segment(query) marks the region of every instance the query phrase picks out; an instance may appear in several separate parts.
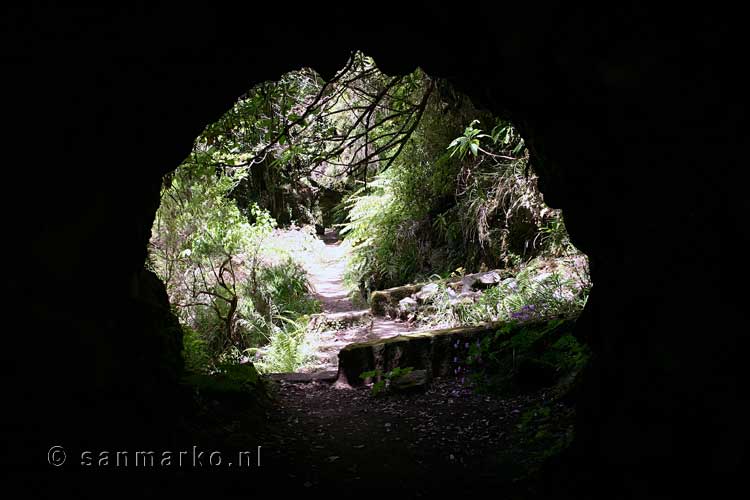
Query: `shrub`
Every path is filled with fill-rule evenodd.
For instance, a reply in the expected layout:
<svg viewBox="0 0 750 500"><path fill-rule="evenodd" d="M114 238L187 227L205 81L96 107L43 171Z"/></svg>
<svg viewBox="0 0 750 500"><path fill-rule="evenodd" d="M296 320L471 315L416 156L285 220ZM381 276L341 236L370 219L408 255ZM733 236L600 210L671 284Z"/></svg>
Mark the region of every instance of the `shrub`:
<svg viewBox="0 0 750 500"><path fill-rule="evenodd" d="M459 300L444 280L432 281L438 285L438 291L432 298L429 306L421 309L418 319L422 324L431 325L455 326L474 325L482 323L498 321L514 321L521 322L559 317L574 317L580 313L586 303L591 284L586 276L575 274L580 271L574 265L559 260L554 261L558 268L550 273L540 268L548 259L538 259L528 264L513 278L509 278L497 285L484 291L475 299Z"/></svg>
<svg viewBox="0 0 750 500"><path fill-rule="evenodd" d="M573 320L556 319L526 323L510 322L491 335L485 337L470 346L467 364L472 372L472 377L479 387L488 390L504 392L511 391L525 384L550 385L565 375L580 370L589 360L589 350L572 336Z"/></svg>
<svg viewBox="0 0 750 500"><path fill-rule="evenodd" d="M242 214L228 194L247 173L246 169L234 168L216 169L196 145L197 152L165 180L161 204L153 227L149 256L155 270L165 283L170 300L182 324L191 332L186 341L184 356L187 364L195 371L204 371L226 360L241 361L244 350L271 342L276 334L287 336L285 322L319 310L319 304L309 297L310 288L305 270L287 253L274 249L274 255L269 255L265 243L272 237L276 223L267 212L253 205L246 208L247 216Z"/></svg>
<svg viewBox="0 0 750 500"><path fill-rule="evenodd" d="M259 370L265 373L274 372L296 372L309 361L311 353L307 329L308 317L303 317L296 321L284 318L282 327L275 327L269 338L269 343L263 350L262 358L255 363ZM257 349L250 349L249 352L257 351Z"/></svg>
<svg viewBox="0 0 750 500"><path fill-rule="evenodd" d="M238 402L246 403L267 401L267 394L263 382L254 366L250 364L225 364L219 364L213 371L206 373L190 373L185 376L184 381L193 388L198 398L217 398L234 400Z"/></svg>
<svg viewBox="0 0 750 500"><path fill-rule="evenodd" d="M290 257L281 263L262 268L259 273L259 281L263 298L268 302L268 307L272 316L278 318L291 315L296 316L318 312L320 308L319 303L311 297L311 288L306 271Z"/></svg>
<svg viewBox="0 0 750 500"><path fill-rule="evenodd" d="M514 267L543 253L549 256L564 255L574 250L568 238L561 212L545 205L523 140L509 123L500 119L491 134L482 134L477 117L486 117L467 101L461 101L445 114L446 103L434 95L414 136L394 163L366 186L346 197L342 205L348 213L348 222L343 225L343 233L352 243L354 255L347 279L368 292L416 281L434 273L443 275L460 266L468 269ZM470 124L460 136L456 124L470 119Z"/></svg>
<svg viewBox="0 0 750 500"><path fill-rule="evenodd" d="M206 342L194 329L187 327L183 327L184 334L183 339L183 356L185 363L185 367L188 372L199 373L207 371L211 365L211 356Z"/></svg>

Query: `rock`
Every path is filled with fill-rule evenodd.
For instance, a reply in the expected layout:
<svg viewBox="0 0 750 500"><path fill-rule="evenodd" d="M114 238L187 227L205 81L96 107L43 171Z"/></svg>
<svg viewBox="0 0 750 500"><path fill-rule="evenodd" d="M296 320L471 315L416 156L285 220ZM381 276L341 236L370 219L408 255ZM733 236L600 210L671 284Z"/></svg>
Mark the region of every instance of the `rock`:
<svg viewBox="0 0 750 500"><path fill-rule="evenodd" d="M138 321L140 334L138 341L147 348L142 351L144 357L140 361L159 368L151 374L159 373L159 383L163 383L170 387L174 387L184 372L185 367L182 354L183 344L183 329L178 319L172 311L165 285L157 275L150 270L142 269L134 280L132 294L134 301L134 316L127 321ZM151 388L158 391L156 385Z"/></svg>
<svg viewBox="0 0 750 500"><path fill-rule="evenodd" d="M390 382L389 390L403 393L408 392L417 392L425 390L429 381L429 373L425 370L414 370L407 374L396 378Z"/></svg>
<svg viewBox="0 0 750 500"><path fill-rule="evenodd" d="M462 292L467 292L473 289L485 289L496 285L501 282L503 271L499 270L492 270L489 271L465 275L460 281Z"/></svg>
<svg viewBox="0 0 750 500"><path fill-rule="evenodd" d="M400 300L399 303L399 308L402 309L413 310L411 311L416 310L417 305L417 301L413 298L411 297L407 297L405 298Z"/></svg>
<svg viewBox="0 0 750 500"><path fill-rule="evenodd" d="M477 276L472 286L477 289L485 289L497 285L501 280L500 274L495 271L487 271L489 272L482 273Z"/></svg>
<svg viewBox="0 0 750 500"><path fill-rule="evenodd" d="M439 287L437 283L431 283L422 287L420 291L415 294L415 298L416 298L418 302L423 303L432 299L439 291Z"/></svg>
<svg viewBox="0 0 750 500"><path fill-rule="evenodd" d="M506 287L510 289L511 290L516 290L518 287L517 282L515 278L507 278L500 282L501 285Z"/></svg>
<svg viewBox="0 0 750 500"><path fill-rule="evenodd" d="M416 284L414 285L406 285L379 291L372 292L369 301L372 314L378 316L384 316L391 313L397 313L399 301L404 298L416 293L421 290L424 284Z"/></svg>
<svg viewBox="0 0 750 500"><path fill-rule="evenodd" d="M461 292L467 292L471 291L474 283L474 279L473 275L467 275L461 279Z"/></svg>
<svg viewBox="0 0 750 500"><path fill-rule="evenodd" d="M470 304L474 303L477 297L481 296L481 292L471 291L464 291L459 294L449 293L449 298L448 302L451 307L456 306L462 304Z"/></svg>
<svg viewBox="0 0 750 500"><path fill-rule="evenodd" d="M454 354L452 343L458 339L462 342L469 341L478 335L492 334L498 327L497 323L475 327L463 327L429 331L347 345L339 353L339 379L347 382L353 386L362 385L363 381L358 377L362 372L378 369L384 374L398 367L411 367L415 370L426 370L432 377L452 375L453 371L452 358Z"/></svg>
<svg viewBox="0 0 750 500"><path fill-rule="evenodd" d="M417 311L418 305L416 299L409 297L400 300L398 307L398 313L399 317L405 317Z"/></svg>
<svg viewBox="0 0 750 500"><path fill-rule="evenodd" d="M369 301L373 315L382 316L399 313L398 303L405 297L413 296L420 302L426 302L433 298L439 289L437 283L406 285L372 292ZM459 279L455 277L455 281L446 281L447 292L451 298L456 298L459 292L467 293L472 292L473 288L484 289L497 285L500 281L504 272L507 276L507 271L497 270L466 275Z"/></svg>
<svg viewBox="0 0 750 500"><path fill-rule="evenodd" d="M311 330L316 331L335 330L348 328L356 325L368 323L372 320L372 315L370 311L366 309L357 311L348 311L336 313L323 313L312 315L307 327Z"/></svg>
<svg viewBox="0 0 750 500"><path fill-rule="evenodd" d="M411 367L415 370L426 370L430 377L454 376L453 358L456 354L454 343L462 345L475 342L487 335L492 335L506 323L494 322L477 326L452 328L420 332L346 345L339 353L338 380L353 386L362 385L364 381L358 377L362 372L379 369L382 373L386 373L398 367L404 368ZM575 323L575 319L568 319L559 327L562 331L569 331ZM513 328L528 328L531 324L513 326ZM546 320L539 323L540 328L547 325ZM526 373L532 378L539 373Z"/></svg>

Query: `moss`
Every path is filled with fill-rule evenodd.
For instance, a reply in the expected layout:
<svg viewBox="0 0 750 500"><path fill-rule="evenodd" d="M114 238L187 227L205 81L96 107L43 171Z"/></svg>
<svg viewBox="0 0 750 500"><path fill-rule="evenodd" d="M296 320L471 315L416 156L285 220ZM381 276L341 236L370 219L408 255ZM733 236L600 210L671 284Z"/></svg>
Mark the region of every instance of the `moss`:
<svg viewBox="0 0 750 500"><path fill-rule="evenodd" d="M216 373L209 374L195 373L188 373L183 378L183 382L192 388L200 398L208 398L224 400L229 400L240 403L264 402L269 398L264 382L255 368L251 363L237 365L221 365Z"/></svg>
<svg viewBox="0 0 750 500"><path fill-rule="evenodd" d="M400 300L417 292L425 285L423 284L411 284L373 292L370 296L369 303L373 315L383 316L396 310Z"/></svg>
<svg viewBox="0 0 750 500"><path fill-rule="evenodd" d="M343 348L339 354L339 375L352 385L361 384L359 376L362 372L378 369L385 372L401 367L411 366L418 370L427 370L430 376L445 376L452 373L451 359L454 352L450 347L453 341L470 342L479 337L493 333L500 327L501 323L489 323L479 326L451 328L401 335L385 339L376 339L364 342L351 344Z"/></svg>

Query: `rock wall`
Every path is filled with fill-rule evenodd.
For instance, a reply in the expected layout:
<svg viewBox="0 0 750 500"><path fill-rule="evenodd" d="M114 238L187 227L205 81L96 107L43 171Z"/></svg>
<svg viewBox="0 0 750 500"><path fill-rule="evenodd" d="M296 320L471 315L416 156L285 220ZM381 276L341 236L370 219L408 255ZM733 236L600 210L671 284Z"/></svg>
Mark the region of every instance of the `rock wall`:
<svg viewBox="0 0 750 500"><path fill-rule="evenodd" d="M387 338L349 344L339 352L338 381L355 387L365 383L360 376L363 372L377 370L383 375L397 368L405 369L424 370L428 377L456 377L455 368L460 364L466 366L470 345L492 335L505 324L501 322L480 325L450 328L414 333ZM572 330L576 320L567 320L555 329L555 338ZM515 335L523 328L535 328L542 329L547 326L546 322L526 324L515 328L507 335Z"/></svg>
<svg viewBox="0 0 750 500"><path fill-rule="evenodd" d="M563 209L574 244L590 256L594 290L577 332L597 352L578 406L579 425L574 451L566 460L570 489L601 483L627 497L657 496L680 485L692 490L695 482L723 485L740 467L747 438L744 393L737 380L742 338L740 296L728 292L746 273L733 258L744 250L747 200L735 178L745 140L740 137L746 82L735 71L732 49L741 46L729 12L661 12L631 6L578 10L567 7L505 7L497 15L480 6L470 22L457 21L453 10L432 6L399 12L410 23L384 25L375 13L366 26L352 21L345 11L327 12L324 24L311 12L298 11L282 24L257 23L258 12L148 8L116 11L44 8L9 12L4 32L17 40L3 57L10 82L8 120L14 130L6 183L14 191L5 197L8 235L27 246L5 280L12 297L2 361L16 418L3 432L9 462L44 466L50 442L80 443L167 426L173 417L160 411L177 369L178 337L163 333L169 319L156 320L139 305L145 251L163 174L178 165L205 124L217 118L247 87L307 64L327 76L341 66L351 48L364 49L389 74L411 71L418 64L430 74L446 77L480 105L514 120L529 143L547 204Z"/></svg>

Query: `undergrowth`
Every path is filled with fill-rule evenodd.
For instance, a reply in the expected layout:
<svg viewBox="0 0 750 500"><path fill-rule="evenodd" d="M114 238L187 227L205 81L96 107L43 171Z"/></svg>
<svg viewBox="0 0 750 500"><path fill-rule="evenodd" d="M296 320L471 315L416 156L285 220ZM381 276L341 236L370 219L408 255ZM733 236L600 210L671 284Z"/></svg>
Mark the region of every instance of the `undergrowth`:
<svg viewBox="0 0 750 500"><path fill-rule="evenodd" d="M490 335L485 336L470 345L465 360L464 370L478 389L494 392L512 392L534 388L551 386L567 376L576 374L587 364L590 354L588 348L573 336L574 319L556 319L547 321L513 322L505 324Z"/></svg>
<svg viewBox="0 0 750 500"><path fill-rule="evenodd" d="M442 279L430 281L437 285L437 292L430 297L428 305L419 308L415 320L423 326L440 327L464 326L501 321L525 321L561 317L575 317L585 306L591 286L585 257L579 254L568 258L550 259L538 258L521 267L517 274L482 292L471 295L462 294L450 280Z"/></svg>

